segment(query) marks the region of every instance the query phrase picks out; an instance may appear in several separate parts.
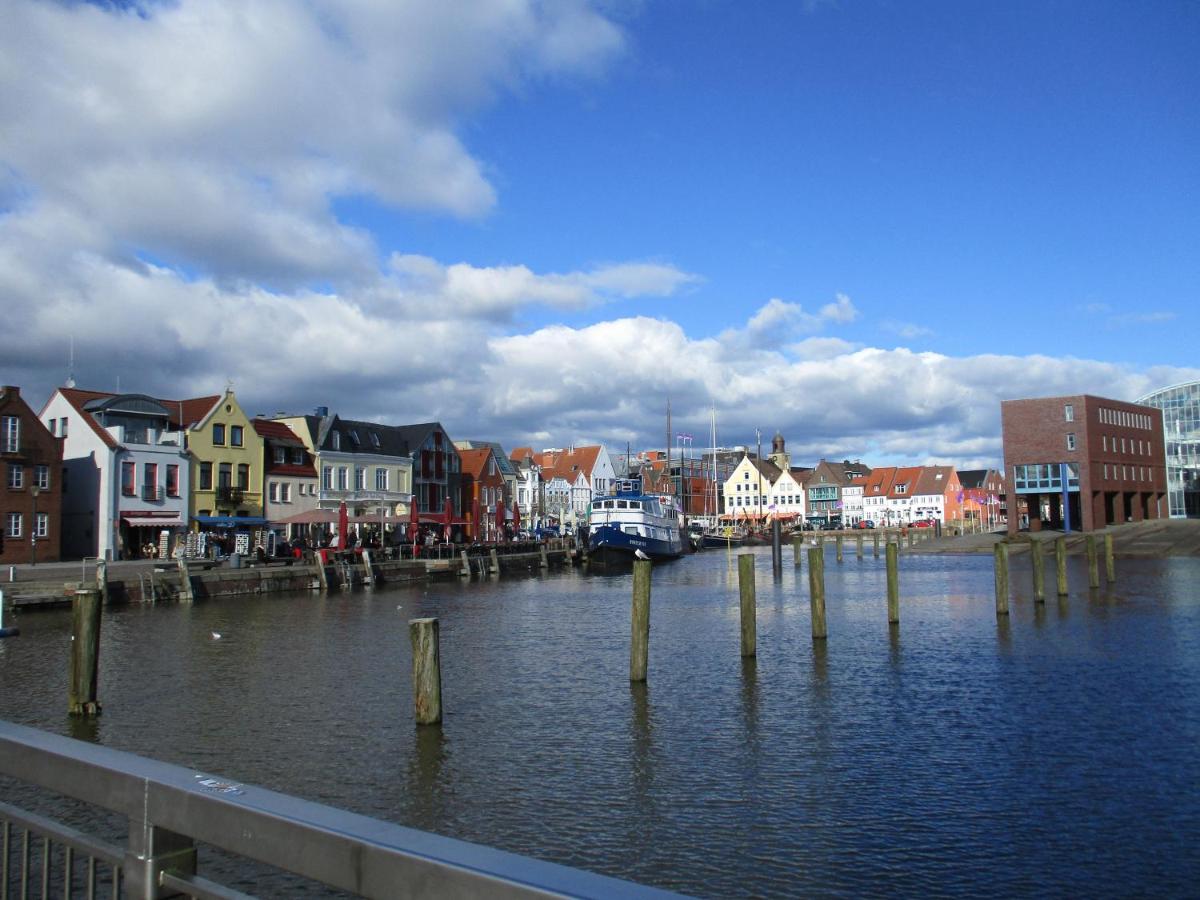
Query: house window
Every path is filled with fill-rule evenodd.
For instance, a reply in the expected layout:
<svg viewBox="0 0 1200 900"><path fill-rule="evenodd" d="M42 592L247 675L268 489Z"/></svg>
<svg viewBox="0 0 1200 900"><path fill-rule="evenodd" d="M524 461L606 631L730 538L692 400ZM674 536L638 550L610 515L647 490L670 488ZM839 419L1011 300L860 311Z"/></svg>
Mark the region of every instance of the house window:
<svg viewBox="0 0 1200 900"><path fill-rule="evenodd" d="M20 420L15 416L0 417L0 437L3 452L19 452Z"/></svg>
<svg viewBox="0 0 1200 900"><path fill-rule="evenodd" d="M68 434L68 419L64 417L60 419L59 437L66 438Z"/></svg>
<svg viewBox="0 0 1200 900"><path fill-rule="evenodd" d="M273 458L275 464L284 464L286 461L286 448L278 446L273 448Z"/></svg>
<svg viewBox="0 0 1200 900"><path fill-rule="evenodd" d="M218 470L218 487L224 489L229 489L232 485L232 463L220 463Z"/></svg>
<svg viewBox="0 0 1200 900"><path fill-rule="evenodd" d="M279 485L279 498L281 503L291 503L291 487L290 483L284 482Z"/></svg>
<svg viewBox="0 0 1200 900"><path fill-rule="evenodd" d="M340 432L335 431L332 435L332 446L335 451L339 451L341 443L340 436Z"/></svg>
<svg viewBox="0 0 1200 900"><path fill-rule="evenodd" d="M221 446L225 445L225 425L222 423L214 423L212 427L212 444Z"/></svg>
<svg viewBox="0 0 1200 900"><path fill-rule="evenodd" d="M230 444L234 447L243 447L243 426L237 425L230 426Z"/></svg>
<svg viewBox="0 0 1200 900"><path fill-rule="evenodd" d="M52 436L57 437L57 419L52 418L47 422L47 426Z"/></svg>
<svg viewBox="0 0 1200 900"><path fill-rule="evenodd" d="M200 462L199 477L200 482L199 489L206 491L212 490L213 484L213 471L211 462Z"/></svg>
<svg viewBox="0 0 1200 900"><path fill-rule="evenodd" d="M337 489L341 491L347 490L348 486L348 468L344 466L338 468L337 475Z"/></svg>
<svg viewBox="0 0 1200 900"><path fill-rule="evenodd" d="M45 538L48 536L48 513L38 513L35 524L35 533L38 538Z"/></svg>
<svg viewBox="0 0 1200 900"><path fill-rule="evenodd" d="M179 465L169 464L166 470L166 492L169 497L179 497Z"/></svg>
<svg viewBox="0 0 1200 900"><path fill-rule="evenodd" d="M322 489L327 491L332 489L332 485L333 471L331 466L324 466L322 470Z"/></svg>
<svg viewBox="0 0 1200 900"><path fill-rule="evenodd" d="M291 455L292 464L297 465L302 465L304 462L304 450L299 448L293 448Z"/></svg>
<svg viewBox="0 0 1200 900"><path fill-rule="evenodd" d="M237 471L237 487L242 490L249 490L249 464L239 464Z"/></svg>
<svg viewBox="0 0 1200 900"><path fill-rule="evenodd" d="M44 490L50 488L50 483L49 466L45 465L37 465L35 468L35 482L38 488Z"/></svg>
<svg viewBox="0 0 1200 900"><path fill-rule="evenodd" d="M8 479L7 484L10 489L18 489L22 488L24 483L23 476L23 466L20 464L9 464L8 469Z"/></svg>
<svg viewBox="0 0 1200 900"><path fill-rule="evenodd" d="M157 489L157 464L152 463L148 463L143 466L143 499L150 500L155 500L159 499Z"/></svg>
<svg viewBox="0 0 1200 900"><path fill-rule="evenodd" d="M22 513L10 512L7 517L6 533L8 538L20 538L22 535Z"/></svg>
<svg viewBox="0 0 1200 900"><path fill-rule="evenodd" d="M376 448L380 448L380 442L379 435L374 432L370 432L370 436L372 444Z"/></svg>
<svg viewBox="0 0 1200 900"><path fill-rule="evenodd" d="M356 467L355 472L355 490L362 491L366 489L366 469L363 467Z"/></svg>
<svg viewBox="0 0 1200 900"><path fill-rule="evenodd" d="M1067 433L1066 438L1066 445L1068 450L1076 450L1076 437L1075 433Z"/></svg>
<svg viewBox="0 0 1200 900"><path fill-rule="evenodd" d="M275 481L268 482L268 498L269 502L274 503L278 502L278 485Z"/></svg>
<svg viewBox="0 0 1200 900"><path fill-rule="evenodd" d="M135 496L135 463L132 461L126 461L122 463L121 489L124 496Z"/></svg>
<svg viewBox="0 0 1200 900"><path fill-rule="evenodd" d="M494 476L496 473L496 463L494 458L489 457L488 464L488 472L489 476Z"/></svg>
<svg viewBox="0 0 1200 900"><path fill-rule="evenodd" d="M1073 404L1064 404L1064 418L1066 422L1074 422L1074 409Z"/></svg>
<svg viewBox="0 0 1200 900"><path fill-rule="evenodd" d="M381 467L375 469L375 486L376 490L384 491L388 491L388 469Z"/></svg>

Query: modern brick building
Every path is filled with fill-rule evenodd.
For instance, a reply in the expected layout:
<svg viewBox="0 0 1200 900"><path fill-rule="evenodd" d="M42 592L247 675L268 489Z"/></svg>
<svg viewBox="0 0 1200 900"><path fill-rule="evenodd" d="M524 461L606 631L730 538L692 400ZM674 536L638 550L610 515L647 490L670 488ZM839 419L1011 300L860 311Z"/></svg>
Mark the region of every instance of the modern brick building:
<svg viewBox="0 0 1200 900"><path fill-rule="evenodd" d="M0 475L5 480L0 487L0 564L19 564L60 560L62 488L62 441L51 434L21 397L18 386L0 386Z"/></svg>
<svg viewBox="0 0 1200 900"><path fill-rule="evenodd" d="M1013 534L1023 527L1090 531L1112 524L1166 517L1166 468L1161 411L1137 404L1086 395L1005 401L1000 405L1008 501L1008 533Z"/></svg>

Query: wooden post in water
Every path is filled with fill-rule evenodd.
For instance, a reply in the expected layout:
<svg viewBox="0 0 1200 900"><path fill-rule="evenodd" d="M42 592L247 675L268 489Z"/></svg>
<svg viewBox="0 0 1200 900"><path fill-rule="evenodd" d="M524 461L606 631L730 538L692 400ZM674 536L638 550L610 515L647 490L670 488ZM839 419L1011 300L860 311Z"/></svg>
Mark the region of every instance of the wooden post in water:
<svg viewBox="0 0 1200 900"><path fill-rule="evenodd" d="M188 570L186 559L181 555L177 560L177 564L180 581L180 588L178 597L181 602L190 602L194 600L194 592Z"/></svg>
<svg viewBox="0 0 1200 900"><path fill-rule="evenodd" d="M98 670L102 608L99 593L92 589L78 589L72 601L72 641L70 650L68 711L70 715L94 716L102 712L98 700Z"/></svg>
<svg viewBox="0 0 1200 900"><path fill-rule="evenodd" d="M888 623L898 623L900 617L898 571L898 548L896 544L888 542L886 550L887 594Z"/></svg>
<svg viewBox="0 0 1200 900"><path fill-rule="evenodd" d="M915 540L915 529L910 527L908 530L908 546L911 550L914 546Z"/></svg>
<svg viewBox="0 0 1200 900"><path fill-rule="evenodd" d="M328 578L325 566L325 562L318 549L313 552L313 561L316 566L319 585L322 591L328 590Z"/></svg>
<svg viewBox="0 0 1200 900"><path fill-rule="evenodd" d="M1106 579L1109 583L1116 582L1113 546L1113 537L1111 533L1105 533L1104 538L1104 546L1106 573Z"/></svg>
<svg viewBox="0 0 1200 900"><path fill-rule="evenodd" d="M878 530L873 535L873 557L877 559L879 555L879 548L880 540Z"/></svg>
<svg viewBox="0 0 1200 900"><path fill-rule="evenodd" d="M835 537L836 560L839 564L843 562L843 536L839 534Z"/></svg>
<svg viewBox="0 0 1200 900"><path fill-rule="evenodd" d="M861 533L856 536L856 556L858 560L862 560L864 555L864 537Z"/></svg>
<svg viewBox="0 0 1200 900"><path fill-rule="evenodd" d="M772 523L772 569L774 578L779 579L782 575L782 557L781 534L781 523L777 517Z"/></svg>
<svg viewBox="0 0 1200 900"><path fill-rule="evenodd" d="M409 620L410 640L412 651L412 680L415 718L418 725L439 724L442 719L442 708L440 662L440 633L438 618L422 618Z"/></svg>
<svg viewBox="0 0 1200 900"><path fill-rule="evenodd" d="M547 550L544 542L540 547L540 569L549 569L549 563Z"/></svg>
<svg viewBox="0 0 1200 900"><path fill-rule="evenodd" d="M756 655L756 596L754 562L754 555L746 553L738 555L739 593L740 597L741 649L741 657L752 657Z"/></svg>
<svg viewBox="0 0 1200 900"><path fill-rule="evenodd" d="M798 568L802 568L803 548L803 534L794 534L792 538L792 543L794 562L794 567Z"/></svg>
<svg viewBox="0 0 1200 900"><path fill-rule="evenodd" d="M471 572L469 556L466 550L462 550L460 555L462 564L459 574L462 577L470 578L472 573Z"/></svg>
<svg viewBox="0 0 1200 900"><path fill-rule="evenodd" d="M1003 541L997 541L994 547L994 570L996 615L1000 616L1009 614L1009 573L1008 544Z"/></svg>
<svg viewBox="0 0 1200 900"><path fill-rule="evenodd" d="M1059 597L1063 597L1068 595L1067 573L1066 566L1066 542L1065 537L1058 537L1055 542L1055 551L1057 586L1057 592Z"/></svg>
<svg viewBox="0 0 1200 900"><path fill-rule="evenodd" d="M498 558L498 553L497 549L493 547L490 551L489 555L490 561L490 570L491 574L500 574L500 566Z"/></svg>
<svg viewBox="0 0 1200 900"><path fill-rule="evenodd" d="M1099 588L1100 584L1099 563L1096 542L1096 538L1094 534L1088 534L1085 539L1087 560L1089 575L1089 588Z"/></svg>
<svg viewBox="0 0 1200 900"><path fill-rule="evenodd" d="M823 547L815 547L808 550L809 564L810 603L812 626L812 635L814 639L827 639L827 625L826 620L823 563L824 558Z"/></svg>
<svg viewBox="0 0 1200 900"><path fill-rule="evenodd" d="M109 595L107 579L107 560L102 558L97 561L96 576L96 585L102 605L108 605Z"/></svg>
<svg viewBox="0 0 1200 900"><path fill-rule="evenodd" d="M643 682L647 681L650 600L652 563L648 560L634 560L633 565L633 587L630 654L630 682Z"/></svg>
<svg viewBox="0 0 1200 900"><path fill-rule="evenodd" d="M1031 543L1031 556L1035 602L1043 604L1045 600L1044 573L1044 555L1041 542L1035 539Z"/></svg>
<svg viewBox="0 0 1200 900"><path fill-rule="evenodd" d="M367 588L374 588L374 577L371 555L369 550L364 549L361 555L364 574L364 586Z"/></svg>

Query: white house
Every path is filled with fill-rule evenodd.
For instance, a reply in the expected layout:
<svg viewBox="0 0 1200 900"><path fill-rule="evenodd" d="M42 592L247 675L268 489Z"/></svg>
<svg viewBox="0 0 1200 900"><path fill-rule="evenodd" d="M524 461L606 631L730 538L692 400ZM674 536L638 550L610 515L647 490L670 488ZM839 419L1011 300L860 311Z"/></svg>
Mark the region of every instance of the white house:
<svg viewBox="0 0 1200 900"><path fill-rule="evenodd" d="M63 438L62 557L139 558L151 547L158 553L173 548L174 538L187 526L190 460L179 425L197 405L210 407L218 398L184 401L162 401L140 394L116 394L63 387L55 391L38 416L53 434Z"/></svg>
<svg viewBox="0 0 1200 900"><path fill-rule="evenodd" d="M841 492L842 506L842 520L844 527L856 527L861 520L870 517L865 515L864 494L867 478L859 477L844 485Z"/></svg>
<svg viewBox="0 0 1200 900"><path fill-rule="evenodd" d="M772 484L780 477L780 469L771 462L753 460L747 452L722 486L725 512L724 516L736 521L764 519L770 510Z"/></svg>

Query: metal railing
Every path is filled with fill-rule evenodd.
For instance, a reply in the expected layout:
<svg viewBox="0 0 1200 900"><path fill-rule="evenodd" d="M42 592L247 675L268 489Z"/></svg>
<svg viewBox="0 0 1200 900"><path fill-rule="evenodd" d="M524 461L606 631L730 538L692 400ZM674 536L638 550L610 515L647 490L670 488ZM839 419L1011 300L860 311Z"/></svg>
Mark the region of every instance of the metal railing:
<svg viewBox="0 0 1200 900"><path fill-rule="evenodd" d="M199 876L197 841L327 886L367 897L674 897L659 890L377 820L250 785L233 783L204 773L0 720L0 774L115 813L129 821L129 837L125 847L99 840L58 821L1 802L0 896L26 897L31 886L42 896L73 896L73 889L94 898L101 879L111 885L111 896L150 898L181 893L195 897L234 898L246 895Z"/></svg>

